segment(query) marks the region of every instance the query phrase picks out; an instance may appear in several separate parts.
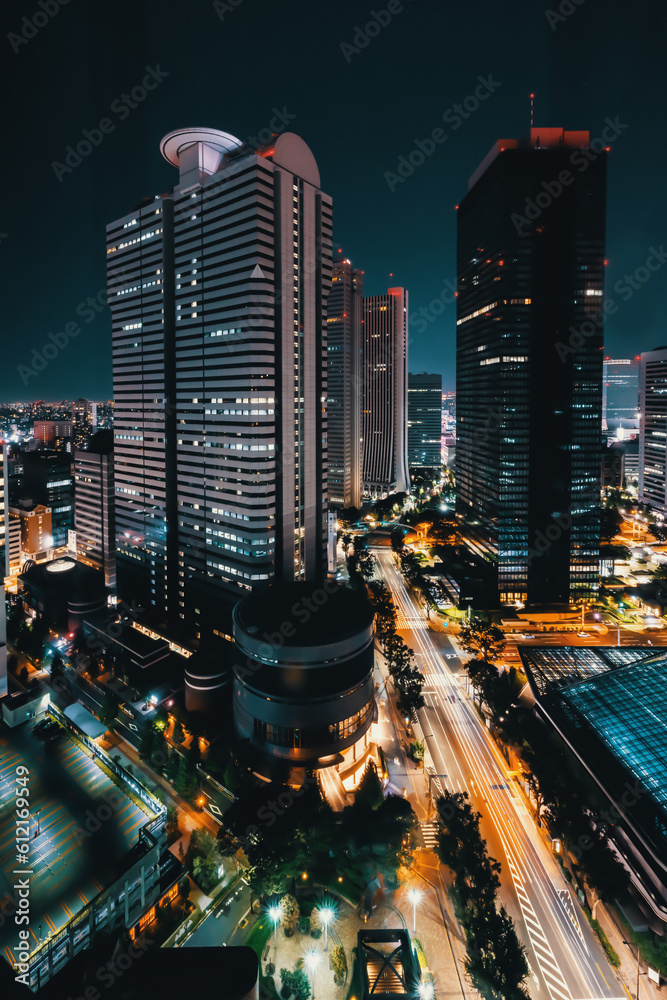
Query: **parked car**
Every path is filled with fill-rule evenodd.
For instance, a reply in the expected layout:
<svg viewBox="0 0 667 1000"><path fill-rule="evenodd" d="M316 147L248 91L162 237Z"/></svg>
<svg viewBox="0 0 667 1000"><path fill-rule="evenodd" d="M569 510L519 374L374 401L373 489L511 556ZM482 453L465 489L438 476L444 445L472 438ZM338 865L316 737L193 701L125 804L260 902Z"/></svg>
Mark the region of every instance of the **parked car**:
<svg viewBox="0 0 667 1000"><path fill-rule="evenodd" d="M530 633L523 633L521 637L525 640L530 640L535 639L535 635Z"/></svg>

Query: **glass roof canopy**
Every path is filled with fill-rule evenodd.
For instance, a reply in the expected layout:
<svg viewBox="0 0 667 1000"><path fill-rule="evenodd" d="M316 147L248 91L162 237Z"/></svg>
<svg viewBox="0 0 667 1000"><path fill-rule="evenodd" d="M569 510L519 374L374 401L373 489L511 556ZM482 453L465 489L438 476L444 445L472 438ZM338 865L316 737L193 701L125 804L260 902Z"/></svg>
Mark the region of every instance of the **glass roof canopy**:
<svg viewBox="0 0 667 1000"><path fill-rule="evenodd" d="M523 647L521 656L536 697L553 696L588 724L602 742L663 808L667 808L667 651L640 647L625 648L607 647Z"/></svg>
<svg viewBox="0 0 667 1000"><path fill-rule="evenodd" d="M591 680L576 683L560 692L562 698L590 723L599 737L613 753L663 807L667 807L667 657L661 655L658 662L642 662L608 672Z"/></svg>

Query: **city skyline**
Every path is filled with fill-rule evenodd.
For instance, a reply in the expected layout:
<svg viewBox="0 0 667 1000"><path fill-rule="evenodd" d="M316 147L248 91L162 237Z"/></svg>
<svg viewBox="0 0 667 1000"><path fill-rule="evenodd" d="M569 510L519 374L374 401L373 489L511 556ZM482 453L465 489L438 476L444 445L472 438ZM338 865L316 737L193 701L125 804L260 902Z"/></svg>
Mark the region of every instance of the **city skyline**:
<svg viewBox="0 0 667 1000"><path fill-rule="evenodd" d="M663 138L654 132L650 103L642 99L659 87L659 31L649 30L650 18L633 24L637 45L628 50L619 21L605 16L601 0L590 0L566 17L548 18L542 9L526 14L519 2L486 13L481 35L470 11L425 11L407 1L376 35L364 37L369 12L362 4L324 19L325 50L302 45L315 28L314 13L303 3L287 26L271 8L256 22L248 0L221 17L210 2L197 3L178 41L160 26L169 22L169 8L147 5L145 24L129 43L122 33L123 2L113 15L99 7L74 15L67 6L32 40L18 35L24 10L18 2L6 5L6 33L20 36L10 52L21 95L11 107L19 143L27 141L26 120L42 135L41 147L12 182L18 189L0 224L8 280L19 293L8 305L8 325L13 334L0 380L0 398L109 397L109 316L103 301L105 281L95 248L103 245L105 225L145 193L169 187L169 168L154 161L155 143L172 128L208 123L247 138L287 128L307 137L335 206L334 245L366 269L366 294L378 294L394 283L411 291L411 354L415 369L442 372L446 389L454 386L455 205L462 199L467 178L489 149L491 135L522 135L530 125L529 93L535 93L535 124L547 126L561 120L601 137L610 120L618 129L611 144L614 178L610 186L607 291L620 308L608 321L606 351L624 357L639 332L643 351L661 344L660 273L646 283L633 277L653 248L659 250L665 209L658 169ZM328 111L322 87L304 93L296 68L283 74L277 87L265 57L282 45L304 71L340 78L339 98ZM216 83L217 58L222 54L230 77L241 74L242 49L234 40L251 31L258 69L251 88L240 88L232 103ZM71 33L75 44L89 34L97 51L103 37L109 39L108 53L98 52L98 71L90 75L79 65L56 70L60 41ZM31 227L22 222L24 206L33 200L48 202L54 210L40 220L41 241L31 244ZM28 295L28 274L15 265L29 246L46 295L37 299ZM371 139L355 98L377 80L370 111L376 122ZM86 141L82 131L97 129L101 119L109 122L98 143L65 161L68 147ZM48 366L40 369L31 350L50 346L49 334L65 334ZM476 36L475 59L460 53L448 40L462 33ZM509 68L497 43L504 38L523 53ZM398 58L406 68L406 81L395 93L390 69ZM50 100L69 106L67 126L50 113ZM558 70L580 56L576 82ZM621 51L627 72L621 79L610 67ZM139 86L145 98L125 104L121 96ZM36 92L49 92L49 100L35 110L31 99ZM656 158L638 158L634 152L650 146ZM654 203L650 215L642 209L649 189ZM391 239L398 226L409 236L405 241ZM85 216L71 209L90 198ZM585 43L594 29L597 41L592 51ZM430 138L436 128L447 137L439 143ZM329 142L332 132L346 136L343 142ZM351 171L349 149L356 150Z"/></svg>

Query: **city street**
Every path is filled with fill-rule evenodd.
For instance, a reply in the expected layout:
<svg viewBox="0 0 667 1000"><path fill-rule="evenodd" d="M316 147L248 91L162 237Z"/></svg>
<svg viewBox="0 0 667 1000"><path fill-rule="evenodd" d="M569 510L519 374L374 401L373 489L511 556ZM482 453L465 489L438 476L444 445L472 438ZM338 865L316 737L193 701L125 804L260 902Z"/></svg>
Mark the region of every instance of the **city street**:
<svg viewBox="0 0 667 1000"><path fill-rule="evenodd" d="M397 608L400 632L416 655L426 679L424 691L427 706L418 713L432 761L434 795L444 787L454 791L467 791L474 807L482 813L482 833L487 840L490 854L502 862L501 900L515 920L520 935L527 948L531 974L529 985L531 996L563 1000L623 997L623 992L597 940L518 791L505 762L467 698L457 651L450 637L430 631L423 614L394 565L390 550L374 551ZM553 639L563 645L563 637L554 634ZM427 843L433 832L425 829Z"/></svg>

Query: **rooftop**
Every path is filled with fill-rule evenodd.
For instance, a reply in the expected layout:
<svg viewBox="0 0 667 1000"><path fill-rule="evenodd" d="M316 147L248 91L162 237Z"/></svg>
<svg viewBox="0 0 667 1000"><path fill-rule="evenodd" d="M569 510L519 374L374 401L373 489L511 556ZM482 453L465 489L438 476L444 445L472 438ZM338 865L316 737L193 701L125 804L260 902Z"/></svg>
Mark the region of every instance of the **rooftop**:
<svg viewBox="0 0 667 1000"><path fill-rule="evenodd" d="M282 634L281 630L287 623L294 628L294 634L289 633L288 646L293 647L315 645L319 646L341 641L356 634L372 625L373 611L365 599L348 588L337 585L333 588L329 581L322 583L296 583L265 588L243 599L234 610L234 624L251 636Z"/></svg>
<svg viewBox="0 0 667 1000"><path fill-rule="evenodd" d="M562 705L576 729L589 728L619 763L645 787L652 799L667 810L667 650L651 647L615 648L533 647L520 649L520 654L536 697L556 699Z"/></svg>

